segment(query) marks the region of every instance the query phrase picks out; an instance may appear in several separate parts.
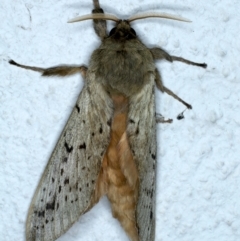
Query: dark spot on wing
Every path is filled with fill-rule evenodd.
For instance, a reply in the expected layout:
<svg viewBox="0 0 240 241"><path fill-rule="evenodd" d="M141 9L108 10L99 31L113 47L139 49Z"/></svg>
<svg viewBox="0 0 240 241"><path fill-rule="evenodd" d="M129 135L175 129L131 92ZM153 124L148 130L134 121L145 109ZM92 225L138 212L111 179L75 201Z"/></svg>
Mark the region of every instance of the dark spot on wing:
<svg viewBox="0 0 240 241"><path fill-rule="evenodd" d="M65 178L64 183L64 185L69 184L69 178Z"/></svg>
<svg viewBox="0 0 240 241"><path fill-rule="evenodd" d="M131 119L128 121L132 124L135 124L135 121L132 119Z"/></svg>
<svg viewBox="0 0 240 241"><path fill-rule="evenodd" d="M73 147L68 145L68 143L66 141L64 145L68 153L71 153L73 149Z"/></svg>
<svg viewBox="0 0 240 241"><path fill-rule="evenodd" d="M67 199L67 194L65 197L65 201L67 201L68 197Z"/></svg>
<svg viewBox="0 0 240 241"><path fill-rule="evenodd" d="M80 108L77 104L76 107L77 110L79 114L80 111Z"/></svg>
<svg viewBox="0 0 240 241"><path fill-rule="evenodd" d="M112 120L110 118L107 122L107 125L110 126L111 126L111 124Z"/></svg>
<svg viewBox="0 0 240 241"><path fill-rule="evenodd" d="M67 157L64 157L62 161L63 163L67 163L68 159Z"/></svg>
<svg viewBox="0 0 240 241"><path fill-rule="evenodd" d="M48 203L47 202L46 209L46 210L50 210L48 209L54 210L55 208L55 201L56 197L54 195L53 201Z"/></svg>
<svg viewBox="0 0 240 241"><path fill-rule="evenodd" d="M57 211L59 207L59 203L57 203ZM53 221L53 220L52 219L52 221Z"/></svg>
<svg viewBox="0 0 240 241"><path fill-rule="evenodd" d="M55 179L53 177L52 179L52 183L54 183Z"/></svg>
<svg viewBox="0 0 240 241"><path fill-rule="evenodd" d="M46 189L47 188L43 188L44 193Z"/></svg>
<svg viewBox="0 0 240 241"><path fill-rule="evenodd" d="M96 135L94 134L96 133L92 132L92 136Z"/></svg>
<svg viewBox="0 0 240 241"><path fill-rule="evenodd" d="M155 89L153 85L152 91L152 95L155 94Z"/></svg>
<svg viewBox="0 0 240 241"><path fill-rule="evenodd" d="M87 123L84 121L86 120L81 121L83 122L83 124Z"/></svg>
<svg viewBox="0 0 240 241"><path fill-rule="evenodd" d="M137 136L139 133L139 127L137 127L137 129L135 133Z"/></svg>
<svg viewBox="0 0 240 241"><path fill-rule="evenodd" d="M47 220L45 221L46 225L49 221Z"/></svg>
<svg viewBox="0 0 240 241"><path fill-rule="evenodd" d="M150 195L152 200L153 197L153 190L151 190L151 191Z"/></svg>
<svg viewBox="0 0 240 241"><path fill-rule="evenodd" d="M153 216L153 212L151 210L150 214L150 218L152 221Z"/></svg>
<svg viewBox="0 0 240 241"><path fill-rule="evenodd" d="M136 128L135 134L138 135L139 133L139 127L140 121L138 121L137 126L137 130Z"/></svg>
<svg viewBox="0 0 240 241"><path fill-rule="evenodd" d="M79 146L79 149L86 149L86 145L85 142Z"/></svg>
<svg viewBox="0 0 240 241"><path fill-rule="evenodd" d="M146 191L147 196L150 196L152 199L153 195L153 190L151 189L144 189L145 193Z"/></svg>
<svg viewBox="0 0 240 241"><path fill-rule="evenodd" d="M62 167L61 172L61 177L63 175L64 169Z"/></svg>
<svg viewBox="0 0 240 241"><path fill-rule="evenodd" d="M103 132L102 125L99 129L99 133L102 134Z"/></svg>
<svg viewBox="0 0 240 241"><path fill-rule="evenodd" d="M151 155L153 160L157 159L155 158L157 157L153 154Z"/></svg>
<svg viewBox="0 0 240 241"><path fill-rule="evenodd" d="M44 217L45 215L45 211L43 210L44 211L39 211L38 213L38 217Z"/></svg>
<svg viewBox="0 0 240 241"><path fill-rule="evenodd" d="M61 186L59 186L59 189L58 191L60 194L61 190Z"/></svg>

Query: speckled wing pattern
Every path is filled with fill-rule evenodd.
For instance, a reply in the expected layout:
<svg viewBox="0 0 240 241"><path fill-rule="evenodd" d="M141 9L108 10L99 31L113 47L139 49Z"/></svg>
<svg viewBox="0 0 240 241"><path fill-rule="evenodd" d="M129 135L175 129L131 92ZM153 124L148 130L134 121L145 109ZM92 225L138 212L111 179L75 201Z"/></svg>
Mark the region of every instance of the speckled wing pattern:
<svg viewBox="0 0 240 241"><path fill-rule="evenodd" d="M129 138L130 147L134 157L134 160L137 165L139 176L139 194L136 213L136 219L139 231L139 241L154 241L155 235L155 181L156 175L156 129L155 106L155 83L154 81L155 77L151 72L149 75L149 83L145 85L143 89L135 96L131 97L129 109L129 122L127 130Z"/></svg>
<svg viewBox="0 0 240 241"><path fill-rule="evenodd" d="M59 139L47 165L34 195L28 214L26 226L26 241L51 241L56 239L68 230L77 219L93 205L91 198L94 192L96 182L101 166L102 159L109 142L112 111L112 101L100 84L96 83L94 73L88 75L85 85L78 99L75 107Z"/></svg>

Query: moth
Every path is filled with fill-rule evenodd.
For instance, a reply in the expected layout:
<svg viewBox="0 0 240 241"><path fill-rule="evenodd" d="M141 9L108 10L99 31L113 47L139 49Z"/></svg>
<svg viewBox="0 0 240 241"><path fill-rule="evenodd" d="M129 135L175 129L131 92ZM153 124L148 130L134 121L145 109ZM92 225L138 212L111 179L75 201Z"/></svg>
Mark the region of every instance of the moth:
<svg viewBox="0 0 240 241"><path fill-rule="evenodd" d="M113 217L117 218L132 241L154 241L155 233L155 194L156 162L156 122L171 122L171 120L164 120L155 115L155 86L161 91L169 94L181 102L190 109L191 105L184 101L163 85L161 77L155 65L156 60L179 61L204 68L208 66L204 63L196 63L180 57L172 56L160 48L149 48L143 44L131 26L131 22L140 19L152 17L166 18L183 21L188 21L183 18L166 14L148 13L133 16L126 20L119 19L113 15L105 14L97 0L93 0L94 7L92 14L74 18L71 22L93 19L94 28L96 33L101 39L101 44L92 54L88 67L63 65L49 68L43 68L21 65L10 59L9 63L19 67L40 72L44 76L67 76L80 73L85 80L84 87L55 147L35 192L28 213L26 224L26 241L51 241L55 240L68 230L79 218L96 204L103 195L107 196L111 204ZM115 26L108 34L106 20L115 21Z"/></svg>

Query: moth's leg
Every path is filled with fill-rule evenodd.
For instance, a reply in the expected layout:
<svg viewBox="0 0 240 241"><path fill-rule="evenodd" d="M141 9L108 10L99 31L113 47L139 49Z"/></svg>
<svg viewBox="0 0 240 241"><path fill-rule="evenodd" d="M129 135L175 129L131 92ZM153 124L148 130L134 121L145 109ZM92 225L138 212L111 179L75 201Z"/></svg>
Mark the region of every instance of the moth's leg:
<svg viewBox="0 0 240 241"><path fill-rule="evenodd" d="M94 25L94 29L96 33L101 39L102 40L108 36L107 31L107 27L106 20L93 20ZM92 13L104 13L103 9L101 8L98 0L93 0L94 8L92 11Z"/></svg>
<svg viewBox="0 0 240 241"><path fill-rule="evenodd" d="M181 57L175 56L171 56L173 61L177 61L185 63L191 65L198 66L203 68L207 68L207 64L205 63L198 63L190 61Z"/></svg>
<svg viewBox="0 0 240 241"><path fill-rule="evenodd" d="M163 116L161 114L157 113L156 114L156 122L159 123L172 123L173 121L174 120L170 119L165 120Z"/></svg>
<svg viewBox="0 0 240 241"><path fill-rule="evenodd" d="M160 74L157 68L155 68L155 82L157 87L160 91L164 93L164 88L161 75Z"/></svg>
<svg viewBox="0 0 240 241"><path fill-rule="evenodd" d="M164 93L165 92L170 95L174 98L176 99L185 105L188 109L192 109L192 106L184 101L179 97L175 94L169 89L164 86L163 85L164 89Z"/></svg>
<svg viewBox="0 0 240 241"><path fill-rule="evenodd" d="M160 73L159 72L156 68L155 70L155 79L156 85L157 87L160 91L165 92L182 103L189 109L192 109L192 106L191 105L187 103L175 94L169 89L163 85Z"/></svg>
<svg viewBox="0 0 240 241"><path fill-rule="evenodd" d="M150 50L155 60L158 60L165 59L170 62L177 61L178 61L191 65L198 66L204 68L208 67L206 63L199 63L193 62L189 60L185 59L181 57L173 56L169 55L167 52L160 48L151 48Z"/></svg>
<svg viewBox="0 0 240 241"><path fill-rule="evenodd" d="M86 66L73 66L63 65L47 68L43 68L31 66L28 66L19 64L12 60L10 60L9 63L16 66L27 69L35 71L42 73L42 76L62 76L60 77L69 76L78 73L82 73L80 74L84 77L86 76L87 68Z"/></svg>
<svg viewBox="0 0 240 241"><path fill-rule="evenodd" d="M160 48L150 48L152 49L148 49L150 50L152 54L154 59L157 60L166 59L167 61L172 62L173 61L171 55L170 56L167 52Z"/></svg>

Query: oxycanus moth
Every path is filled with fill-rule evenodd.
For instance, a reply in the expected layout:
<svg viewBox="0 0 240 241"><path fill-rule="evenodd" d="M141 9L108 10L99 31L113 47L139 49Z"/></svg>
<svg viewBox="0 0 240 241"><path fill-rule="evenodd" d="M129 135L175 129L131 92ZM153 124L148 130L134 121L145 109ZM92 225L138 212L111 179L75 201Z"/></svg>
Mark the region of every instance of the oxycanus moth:
<svg viewBox="0 0 240 241"><path fill-rule="evenodd" d="M132 241L154 241L155 235L155 181L156 159L156 122L171 122L171 120L164 120L155 115L155 98L154 89L155 85L161 91L169 94L184 104L187 108L191 107L162 84L160 75L155 66L155 61L163 59L171 62L178 61L206 68L206 64L195 63L180 57L172 56L160 48L148 48L140 41L130 23L139 19L153 17L167 18L182 21L188 21L186 19L166 14L149 13L136 15L126 20L121 20L112 15L104 13L99 4L98 0L93 0L94 8L92 14L76 18L69 22L73 22L93 19L95 32L101 39L102 43L92 54L88 67L63 65L50 68L41 68L22 65L10 59L9 63L24 68L40 72L44 76L66 76L81 72L85 80L85 84L79 96L78 100L51 156L36 190L29 209L26 226L26 241L50 241L55 240L68 230L79 217L95 205L103 195L107 195L112 207L113 216L119 220L122 226ZM108 34L105 20L112 20L117 24Z"/></svg>

